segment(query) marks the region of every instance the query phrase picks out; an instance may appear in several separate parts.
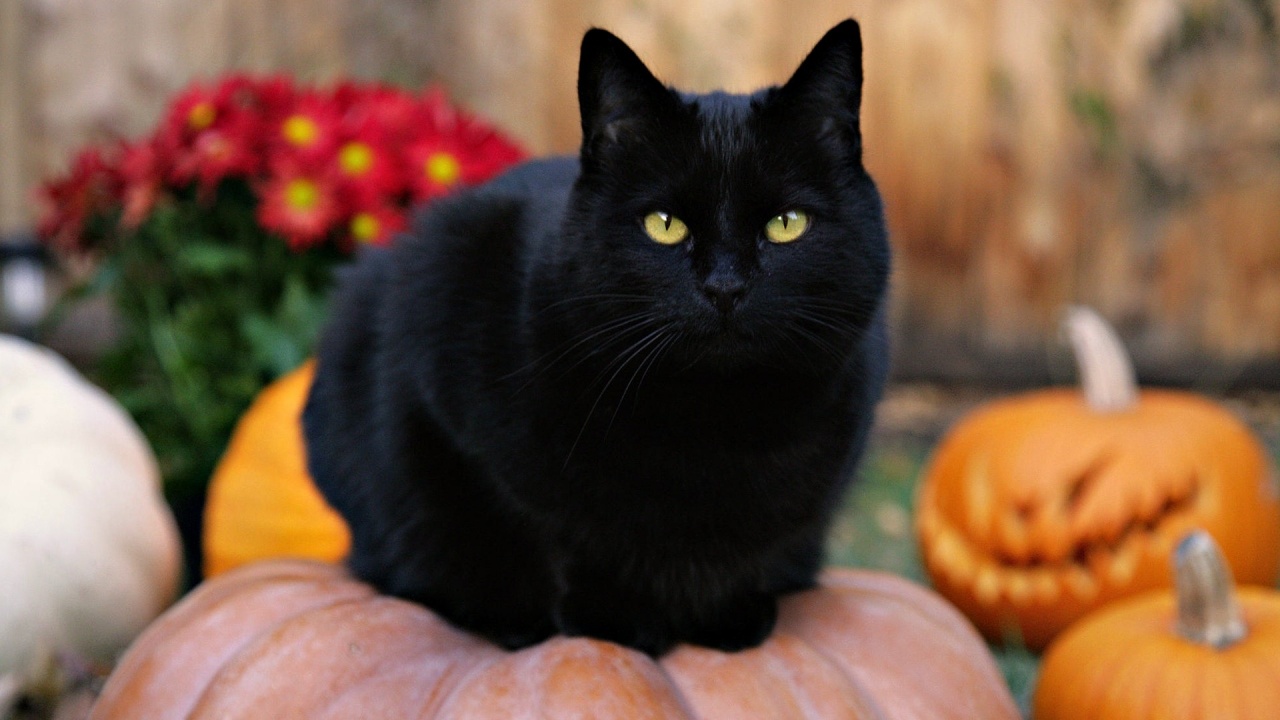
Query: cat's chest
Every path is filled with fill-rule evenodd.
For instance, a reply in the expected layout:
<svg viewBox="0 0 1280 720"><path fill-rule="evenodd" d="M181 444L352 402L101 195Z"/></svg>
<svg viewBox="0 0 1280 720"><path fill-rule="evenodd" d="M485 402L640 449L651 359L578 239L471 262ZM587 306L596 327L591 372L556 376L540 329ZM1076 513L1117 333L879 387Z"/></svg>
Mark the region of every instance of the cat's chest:
<svg viewBox="0 0 1280 720"><path fill-rule="evenodd" d="M825 467L824 455L835 459L843 453L857 420L850 411L850 402L838 394L779 382L686 382L658 379L627 392L596 391L572 385L558 387L531 413L529 438L553 469L558 464L563 473L633 479L636 484L655 487L705 485L721 478L807 472L804 467Z"/></svg>

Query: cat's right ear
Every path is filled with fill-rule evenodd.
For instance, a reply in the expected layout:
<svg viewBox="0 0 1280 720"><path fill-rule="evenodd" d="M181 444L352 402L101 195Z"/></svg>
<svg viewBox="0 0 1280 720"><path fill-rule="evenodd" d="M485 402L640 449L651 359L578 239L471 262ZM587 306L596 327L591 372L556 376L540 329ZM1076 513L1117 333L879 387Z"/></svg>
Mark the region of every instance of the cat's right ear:
<svg viewBox="0 0 1280 720"><path fill-rule="evenodd" d="M675 95L654 76L629 46L613 34L598 28L592 28L584 36L581 47L578 82L578 93L583 135L583 154L587 155L597 148L623 141L664 109L675 105Z"/></svg>

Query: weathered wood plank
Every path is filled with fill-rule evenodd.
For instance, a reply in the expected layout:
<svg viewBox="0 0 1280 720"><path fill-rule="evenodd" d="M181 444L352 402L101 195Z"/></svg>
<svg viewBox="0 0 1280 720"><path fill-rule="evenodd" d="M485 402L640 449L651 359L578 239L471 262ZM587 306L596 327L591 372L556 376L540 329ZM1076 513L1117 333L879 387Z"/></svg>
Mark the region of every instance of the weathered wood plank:
<svg viewBox="0 0 1280 720"><path fill-rule="evenodd" d="M24 54L23 31L23 7L18 2L0 2L0 233L14 232L25 225L29 217L24 196L30 174L26 170L26 146L29 139L24 109L22 59Z"/></svg>

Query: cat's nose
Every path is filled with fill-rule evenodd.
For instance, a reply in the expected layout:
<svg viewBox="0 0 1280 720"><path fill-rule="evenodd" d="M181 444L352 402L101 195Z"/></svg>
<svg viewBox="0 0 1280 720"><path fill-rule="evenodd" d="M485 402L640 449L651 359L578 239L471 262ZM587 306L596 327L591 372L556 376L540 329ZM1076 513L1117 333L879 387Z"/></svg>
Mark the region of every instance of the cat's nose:
<svg viewBox="0 0 1280 720"><path fill-rule="evenodd" d="M717 309L723 314L728 315L740 301L745 291L745 283L737 276L720 274L707 279L703 286L703 292Z"/></svg>

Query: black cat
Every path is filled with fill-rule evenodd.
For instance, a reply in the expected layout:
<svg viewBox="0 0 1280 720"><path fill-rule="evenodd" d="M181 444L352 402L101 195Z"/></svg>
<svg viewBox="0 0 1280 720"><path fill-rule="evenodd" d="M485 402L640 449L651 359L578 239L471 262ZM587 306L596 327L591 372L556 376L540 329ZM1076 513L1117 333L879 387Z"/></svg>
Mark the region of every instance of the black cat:
<svg viewBox="0 0 1280 720"><path fill-rule="evenodd" d="M774 628L777 595L812 586L821 561L825 532L860 456L888 365L883 308L890 259L880 198L860 159L861 42L858 25L850 19L828 32L785 85L748 95L682 95L660 84L624 43L604 30L590 30L582 41L578 90L584 134L580 157L529 162L488 184L435 205L391 251L368 251L341 281L304 417L311 473L354 533L350 564L356 574L384 591L423 603L453 622L514 649L560 633L608 638L658 656L679 641L732 650L759 644Z"/></svg>

